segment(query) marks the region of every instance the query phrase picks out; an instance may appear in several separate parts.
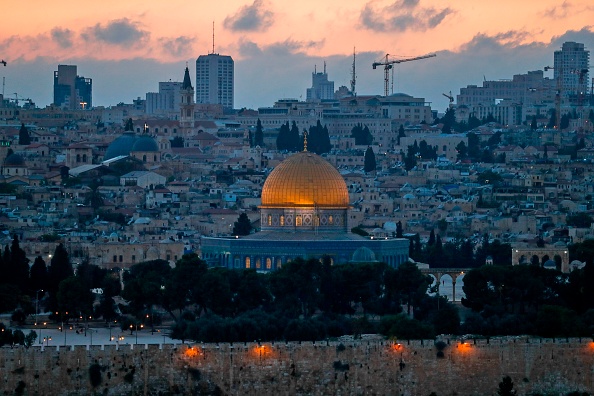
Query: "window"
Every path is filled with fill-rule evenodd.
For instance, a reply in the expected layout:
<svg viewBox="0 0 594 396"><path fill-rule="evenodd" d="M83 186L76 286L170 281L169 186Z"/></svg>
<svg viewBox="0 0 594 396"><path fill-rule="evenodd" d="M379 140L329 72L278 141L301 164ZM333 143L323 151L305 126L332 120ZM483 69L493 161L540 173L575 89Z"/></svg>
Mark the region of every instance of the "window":
<svg viewBox="0 0 594 396"><path fill-rule="evenodd" d="M331 214L328 218L328 222L331 226L332 225L334 224L334 220L332 215Z"/></svg>
<svg viewBox="0 0 594 396"><path fill-rule="evenodd" d="M131 258L131 259L134 263L135 259L135 255L132 255Z"/></svg>
<svg viewBox="0 0 594 396"><path fill-rule="evenodd" d="M114 255L113 258L113 262L116 263L117 261L117 255Z"/></svg>
<svg viewBox="0 0 594 396"><path fill-rule="evenodd" d="M298 226L302 226L302 217L301 215L297 215L295 219L295 225Z"/></svg>
<svg viewBox="0 0 594 396"><path fill-rule="evenodd" d="M261 260L262 259L258 258L256 260L256 269L260 269L261 267Z"/></svg>
<svg viewBox="0 0 594 396"><path fill-rule="evenodd" d="M267 225L270 226L272 225L272 216L270 215L268 215L267 220Z"/></svg>
<svg viewBox="0 0 594 396"><path fill-rule="evenodd" d="M272 265L272 261L270 257L266 258L266 269L271 269Z"/></svg>
<svg viewBox="0 0 594 396"><path fill-rule="evenodd" d="M246 257L245 260L245 268L247 269L251 268L251 259L250 257Z"/></svg>
<svg viewBox="0 0 594 396"><path fill-rule="evenodd" d="M120 263L123 262L123 256L121 255L119 255L119 261Z"/></svg>
<svg viewBox="0 0 594 396"><path fill-rule="evenodd" d="M280 225L283 226L285 225L285 220L284 215L281 215L280 218Z"/></svg>

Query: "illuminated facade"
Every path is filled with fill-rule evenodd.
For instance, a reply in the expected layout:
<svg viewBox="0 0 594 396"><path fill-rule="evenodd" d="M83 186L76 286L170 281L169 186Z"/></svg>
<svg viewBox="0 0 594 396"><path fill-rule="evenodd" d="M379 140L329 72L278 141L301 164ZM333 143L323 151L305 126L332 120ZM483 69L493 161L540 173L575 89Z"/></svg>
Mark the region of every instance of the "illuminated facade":
<svg viewBox="0 0 594 396"><path fill-rule="evenodd" d="M344 263L357 260L357 253L367 249L376 260L385 262L395 267L408 259L408 239L386 238L375 239L351 233L348 222L349 198L345 181L336 169L324 159L316 154L305 151L293 155L277 166L269 175L262 190L261 215L261 231L242 237L202 237L201 254L209 265L233 268L254 268L259 271L271 271L298 257L307 259L328 256L332 263Z"/></svg>

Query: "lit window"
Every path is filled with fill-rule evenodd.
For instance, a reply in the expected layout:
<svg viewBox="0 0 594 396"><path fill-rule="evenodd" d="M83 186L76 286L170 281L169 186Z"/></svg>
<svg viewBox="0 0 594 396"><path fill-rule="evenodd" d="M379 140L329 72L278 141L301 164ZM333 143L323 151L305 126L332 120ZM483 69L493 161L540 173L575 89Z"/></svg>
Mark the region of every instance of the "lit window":
<svg viewBox="0 0 594 396"><path fill-rule="evenodd" d="M285 220L284 215L281 215L280 218L280 225L283 226L285 225Z"/></svg>
<svg viewBox="0 0 594 396"><path fill-rule="evenodd" d="M270 215L268 215L267 220L267 225L270 226L272 225L272 216Z"/></svg>
<svg viewBox="0 0 594 396"><path fill-rule="evenodd" d="M266 269L271 269L272 265L272 261L271 258L266 258Z"/></svg>
<svg viewBox="0 0 594 396"><path fill-rule="evenodd" d="M328 222L331 226L334 222L334 220L332 215L331 214L328 218Z"/></svg>
<svg viewBox="0 0 594 396"><path fill-rule="evenodd" d="M251 268L251 261L250 257L246 257L245 260L245 268L247 269Z"/></svg>
<svg viewBox="0 0 594 396"><path fill-rule="evenodd" d="M261 267L261 262L260 258L257 258L256 261L256 269L260 269Z"/></svg>
<svg viewBox="0 0 594 396"><path fill-rule="evenodd" d="M297 225L295 226L302 226L302 217L301 215L297 215L295 220L296 220L295 224Z"/></svg>

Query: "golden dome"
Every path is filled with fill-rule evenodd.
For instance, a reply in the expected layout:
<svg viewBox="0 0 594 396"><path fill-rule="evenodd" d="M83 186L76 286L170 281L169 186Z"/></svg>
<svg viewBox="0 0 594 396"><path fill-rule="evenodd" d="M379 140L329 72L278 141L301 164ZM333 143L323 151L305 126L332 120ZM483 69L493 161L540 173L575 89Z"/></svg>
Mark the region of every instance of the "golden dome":
<svg viewBox="0 0 594 396"><path fill-rule="evenodd" d="M290 207L312 207L347 208L349 204L349 197L345 181L336 169L329 163L321 157L311 152L301 152L291 156L283 161L270 173L263 187L261 200L263 207L285 208Z"/></svg>

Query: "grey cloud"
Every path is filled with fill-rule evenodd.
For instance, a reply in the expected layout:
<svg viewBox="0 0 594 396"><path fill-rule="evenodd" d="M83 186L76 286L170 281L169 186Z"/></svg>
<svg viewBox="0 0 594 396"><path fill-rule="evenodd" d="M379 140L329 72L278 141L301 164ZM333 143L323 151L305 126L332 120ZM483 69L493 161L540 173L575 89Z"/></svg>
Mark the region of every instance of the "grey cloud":
<svg viewBox="0 0 594 396"><path fill-rule="evenodd" d="M96 24L95 26L85 29L81 35L81 37L87 41L100 41L105 43L127 47L133 46L149 37L150 33L138 27L138 23L131 21L126 18L122 18L122 19L110 21L104 26L100 24Z"/></svg>
<svg viewBox="0 0 594 396"><path fill-rule="evenodd" d="M233 15L226 17L224 21L224 26L229 29L235 31L266 31L273 23L273 17L274 15L272 11L266 9L262 0L254 0L254 2L250 5L243 6Z"/></svg>
<svg viewBox="0 0 594 396"><path fill-rule="evenodd" d="M543 14L546 17L553 19L562 18L566 17L572 5L570 2L565 1L564 0L562 4L558 6L554 6L546 10Z"/></svg>
<svg viewBox="0 0 594 396"><path fill-rule="evenodd" d="M241 40L239 43L239 53L242 57L247 58L261 56L262 52L261 48L258 45L258 44L252 41L246 40Z"/></svg>
<svg viewBox="0 0 594 396"><path fill-rule="evenodd" d="M360 14L360 20L363 27L371 30L388 32L389 31L398 31L402 32L407 30L420 31L425 31L437 27L449 15L456 12L448 7L440 10L430 7L421 7L418 0L399 0L389 5L379 8L375 8L372 2L368 2L363 8Z"/></svg>
<svg viewBox="0 0 594 396"><path fill-rule="evenodd" d="M194 39L190 37L184 36L180 36L175 38L160 38L159 42L162 47L164 52L179 58L189 54L193 53L193 48L192 46Z"/></svg>
<svg viewBox="0 0 594 396"><path fill-rule="evenodd" d="M72 47L73 43L73 39L74 33L69 29L65 29L57 27L53 29L50 32L52 40L56 42L61 48L68 48Z"/></svg>

